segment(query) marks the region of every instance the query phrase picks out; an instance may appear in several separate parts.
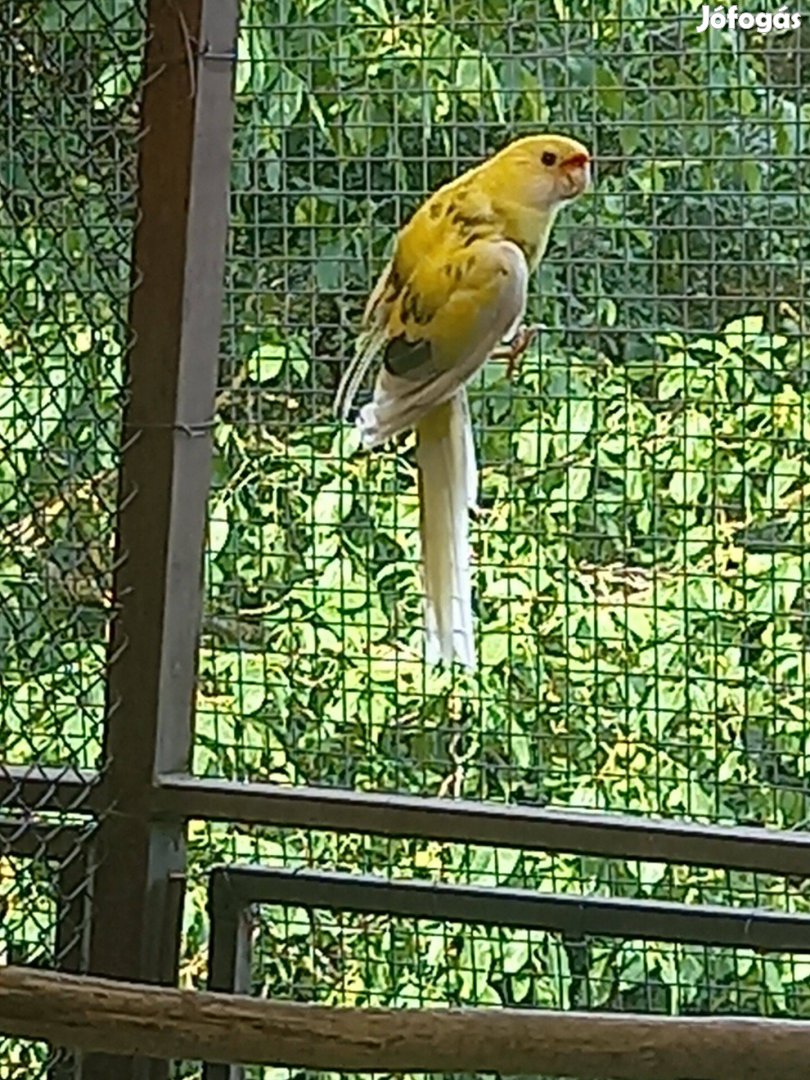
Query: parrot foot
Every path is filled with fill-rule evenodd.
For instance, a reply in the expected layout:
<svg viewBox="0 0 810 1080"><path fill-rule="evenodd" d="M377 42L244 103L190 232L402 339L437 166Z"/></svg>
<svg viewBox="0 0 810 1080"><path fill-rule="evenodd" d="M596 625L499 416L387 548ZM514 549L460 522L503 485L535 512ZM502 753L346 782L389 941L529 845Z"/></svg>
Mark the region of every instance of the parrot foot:
<svg viewBox="0 0 810 1080"><path fill-rule="evenodd" d="M521 326L507 345L494 351L492 356L496 358L507 358L507 377L512 378L518 369L518 362L536 336L542 326L536 325Z"/></svg>

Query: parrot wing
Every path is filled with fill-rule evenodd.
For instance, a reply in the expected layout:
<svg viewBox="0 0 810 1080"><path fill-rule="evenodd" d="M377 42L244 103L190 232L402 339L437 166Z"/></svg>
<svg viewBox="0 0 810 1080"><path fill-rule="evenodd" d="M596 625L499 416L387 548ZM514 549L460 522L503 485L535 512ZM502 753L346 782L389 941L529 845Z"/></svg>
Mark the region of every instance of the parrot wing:
<svg viewBox="0 0 810 1080"><path fill-rule="evenodd" d="M373 347L382 357L383 365L376 382L372 401L361 410L358 422L364 444L370 448L415 425L430 409L450 399L484 363L491 352L519 323L525 311L529 269L522 251L514 243L501 239L475 239L452 252L447 261L437 266L437 258L425 258L394 298L386 299L382 314L386 339L383 347L378 336Z"/></svg>
<svg viewBox="0 0 810 1080"><path fill-rule="evenodd" d="M368 299L363 317L363 328L357 340L355 355L343 375L336 393L334 407L336 415L343 420L347 419L355 396L371 364L379 358L388 340L385 324L385 318L388 304L382 299L389 284L393 265L392 259L384 269Z"/></svg>

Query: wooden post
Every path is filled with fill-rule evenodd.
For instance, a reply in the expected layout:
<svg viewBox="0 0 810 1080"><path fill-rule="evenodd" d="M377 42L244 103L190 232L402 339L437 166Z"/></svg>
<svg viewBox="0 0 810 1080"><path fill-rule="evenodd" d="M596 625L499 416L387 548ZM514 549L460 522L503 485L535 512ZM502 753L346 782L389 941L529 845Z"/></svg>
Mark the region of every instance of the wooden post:
<svg viewBox="0 0 810 1080"><path fill-rule="evenodd" d="M168 984L176 981L185 866L185 822L180 816L154 814L150 798L160 772L186 769L189 764L201 605L202 558L212 455L212 429L224 285L238 0L147 0L148 39L143 83L138 180L138 222L135 235L128 363L128 397L123 426L114 590L115 613L108 667L104 786L107 803L101 810L90 941L90 971L105 976ZM162 1080L168 1075L168 1062L95 1058L83 1062L82 1080Z"/></svg>

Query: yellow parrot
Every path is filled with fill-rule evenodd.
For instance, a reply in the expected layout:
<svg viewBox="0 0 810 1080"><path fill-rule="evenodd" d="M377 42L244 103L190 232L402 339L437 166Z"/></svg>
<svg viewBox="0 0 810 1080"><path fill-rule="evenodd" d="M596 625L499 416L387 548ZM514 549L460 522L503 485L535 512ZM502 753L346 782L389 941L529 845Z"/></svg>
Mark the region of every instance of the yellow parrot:
<svg viewBox="0 0 810 1080"><path fill-rule="evenodd" d="M381 361L371 402L361 409L357 422L365 448L372 449L407 429L416 429L420 508L420 534L425 597L426 661L458 661L470 669L476 664L472 614L468 511L476 506L478 478L465 384L505 340L511 365L532 339L533 331L523 326L529 276L543 256L557 211L589 187L591 158L583 144L555 133L517 139L486 161L438 189L399 231L393 255L367 301L356 354L341 380L335 399L336 415L347 420L355 396L372 362Z"/></svg>

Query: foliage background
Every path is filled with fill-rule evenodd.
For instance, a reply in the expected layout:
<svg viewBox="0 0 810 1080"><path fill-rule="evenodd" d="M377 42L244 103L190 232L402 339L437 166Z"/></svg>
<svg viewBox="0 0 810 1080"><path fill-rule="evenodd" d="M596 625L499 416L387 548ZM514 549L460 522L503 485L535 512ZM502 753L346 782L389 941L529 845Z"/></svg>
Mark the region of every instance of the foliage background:
<svg viewBox="0 0 810 1080"><path fill-rule="evenodd" d="M602 809L803 829L808 815L807 530L803 501L808 484L807 189L810 112L808 28L782 35L695 33L699 13L669 2L540 0L506 8L499 0L244 0L215 481L210 506L195 768L208 775ZM141 25L138 8L119 0L18 0L3 18L4 128L22 136L0 148L0 737L7 760L95 765L99 751L111 520L134 203L133 159ZM328 412L369 284L385 258L394 231L430 189L518 134L546 127L573 132L597 150L596 190L564 214L532 291L532 315L547 327L514 381L494 362L472 392L482 479L482 511L473 525L480 670L475 676L423 670L412 444L366 456ZM810 966L805 959L615 941L576 950L550 936L378 925L360 934L332 916L271 913L261 922L256 987L298 996L348 1000L359 981L376 1003L424 998L804 1014ZM204 869L224 857L554 889L807 910L806 884L660 865L193 825L194 882L187 905L185 979L204 977ZM20 914L14 941L43 942L31 896L47 896L47 880L12 885L10 867L0 877Z"/></svg>

